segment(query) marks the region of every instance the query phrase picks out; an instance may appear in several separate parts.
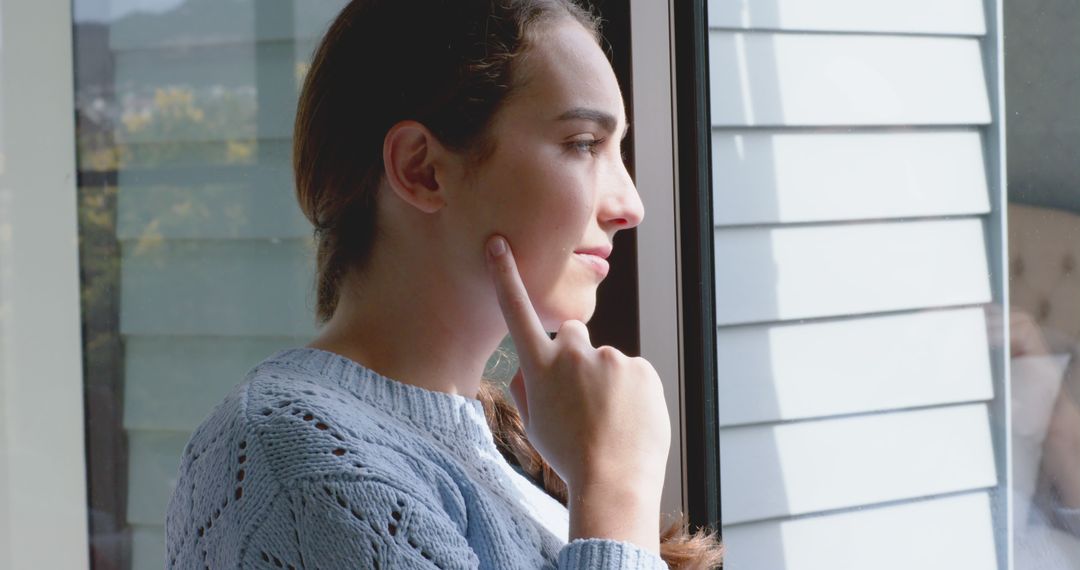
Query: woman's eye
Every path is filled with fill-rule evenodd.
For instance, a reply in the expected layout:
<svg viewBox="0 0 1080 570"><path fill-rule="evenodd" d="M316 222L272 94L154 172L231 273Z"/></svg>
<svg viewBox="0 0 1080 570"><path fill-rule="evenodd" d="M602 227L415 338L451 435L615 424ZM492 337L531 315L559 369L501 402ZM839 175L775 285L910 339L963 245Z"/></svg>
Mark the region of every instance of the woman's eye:
<svg viewBox="0 0 1080 570"><path fill-rule="evenodd" d="M597 154L597 148L605 139L582 139L580 140L574 140L566 144L574 150L580 152L587 152L593 155Z"/></svg>

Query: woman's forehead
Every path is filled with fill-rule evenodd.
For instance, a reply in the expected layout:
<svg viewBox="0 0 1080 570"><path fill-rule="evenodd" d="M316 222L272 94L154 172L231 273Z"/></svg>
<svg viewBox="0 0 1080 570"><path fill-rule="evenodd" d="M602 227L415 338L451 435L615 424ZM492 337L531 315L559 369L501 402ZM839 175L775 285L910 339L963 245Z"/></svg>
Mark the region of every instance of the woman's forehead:
<svg viewBox="0 0 1080 570"><path fill-rule="evenodd" d="M590 32L572 19L564 19L538 30L520 71L525 74L525 80L514 97L517 104L536 120L557 121L572 109L594 109L618 118L620 124L624 121L623 101L617 80L609 62Z"/></svg>

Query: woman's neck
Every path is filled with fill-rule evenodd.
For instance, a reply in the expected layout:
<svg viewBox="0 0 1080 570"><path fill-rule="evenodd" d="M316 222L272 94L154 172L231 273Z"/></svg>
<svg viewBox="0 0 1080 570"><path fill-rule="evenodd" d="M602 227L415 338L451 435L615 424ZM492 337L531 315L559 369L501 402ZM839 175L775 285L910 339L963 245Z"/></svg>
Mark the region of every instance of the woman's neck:
<svg viewBox="0 0 1080 570"><path fill-rule="evenodd" d="M334 315L317 337L307 346L341 354L388 378L427 389L475 398L486 363L507 332L492 294L487 287L465 287L435 261L394 255L392 264L373 257L369 266L379 270L366 272L365 276L345 279Z"/></svg>

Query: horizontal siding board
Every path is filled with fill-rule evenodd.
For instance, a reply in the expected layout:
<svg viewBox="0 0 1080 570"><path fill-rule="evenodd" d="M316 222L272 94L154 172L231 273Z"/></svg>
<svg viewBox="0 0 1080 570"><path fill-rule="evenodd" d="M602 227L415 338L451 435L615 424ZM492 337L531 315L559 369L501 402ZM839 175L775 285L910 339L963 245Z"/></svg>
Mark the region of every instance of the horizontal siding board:
<svg viewBox="0 0 1080 570"><path fill-rule="evenodd" d="M727 524L806 514L989 487L996 485L994 453L986 404L966 405L760 426L725 428L720 431L720 446L725 456L721 464L722 520Z"/></svg>
<svg viewBox="0 0 1080 570"><path fill-rule="evenodd" d="M716 130L712 137L712 166L714 177L714 221L717 226L983 214L990 210L981 134L973 129L915 132L785 132Z"/></svg>
<svg viewBox="0 0 1080 570"><path fill-rule="evenodd" d="M194 337L130 336L125 339L124 427L130 430L176 431L191 432L203 420L232 387L243 380L246 373L257 364L278 350L306 344L310 337Z"/></svg>
<svg viewBox="0 0 1080 570"><path fill-rule="evenodd" d="M133 430L127 432L129 456L128 470L128 499L127 522L134 524L157 525L164 521L167 505L175 484L176 478L184 448L190 436L190 432L152 431Z"/></svg>
<svg viewBox="0 0 1080 570"><path fill-rule="evenodd" d="M772 126L954 125L990 123L990 114L979 41L975 39L939 37L805 34L711 31L709 45L712 125L726 127Z"/></svg>
<svg viewBox="0 0 1080 570"><path fill-rule="evenodd" d="M149 569L162 567L166 554L166 542L163 524L132 525L131 534L131 569Z"/></svg>
<svg viewBox="0 0 1080 570"><path fill-rule="evenodd" d="M296 83L313 45L288 42L266 42L257 44L233 44L117 53L115 63L117 99L129 98L133 101L128 108L129 118L118 125L117 139L124 144L156 142L175 144L185 142L261 138L290 138L292 131L292 113L271 113L256 125L257 103L257 77L278 77L275 84ZM263 96L277 98L272 107L295 109L298 89L282 89ZM156 95L157 90L186 95L191 99L161 97Z"/></svg>
<svg viewBox="0 0 1080 570"><path fill-rule="evenodd" d="M121 332L126 335L293 336L306 336L314 333L314 252L310 240L165 240L148 235L121 243Z"/></svg>
<svg viewBox="0 0 1080 570"><path fill-rule="evenodd" d="M764 522L723 527L723 536L727 545L724 568L732 570L780 569L789 570L944 570L971 569L989 570L998 568L995 551L994 530L989 495L984 491L884 507L790 520Z"/></svg>
<svg viewBox="0 0 1080 570"><path fill-rule="evenodd" d="M708 19L710 28L751 29L766 29L796 31L871 32L928 34L984 35L986 31L983 3L978 0L780 0L708 0Z"/></svg>
<svg viewBox="0 0 1080 570"><path fill-rule="evenodd" d="M188 0L173 9L159 12L139 11L116 19L109 26L109 45L115 52L176 46L191 46L283 40L298 38L309 39L321 36L330 22L345 4L347 0L305 0L296 3L292 11L281 9L294 4L261 0ZM256 30L256 8L260 3L267 5L262 14L263 19Z"/></svg>
<svg viewBox="0 0 1080 570"><path fill-rule="evenodd" d="M718 330L717 347L719 422L724 426L792 420L962 402L983 401L993 399L986 319L981 307L819 322L725 328Z"/></svg>
<svg viewBox="0 0 1080 570"><path fill-rule="evenodd" d="M976 218L948 220L762 228L717 229L715 233L717 324L721 325L788 320L983 303L991 301L982 221Z"/></svg>
<svg viewBox="0 0 1080 570"><path fill-rule="evenodd" d="M189 184L194 180L209 181L236 181L234 175L223 173L222 169L232 173L242 172L241 167L258 168L265 166L273 168L291 168L291 138L244 138L223 133L218 140L184 141L162 141L124 144L125 153L122 167L117 173L118 185Z"/></svg>
<svg viewBox="0 0 1080 570"><path fill-rule="evenodd" d="M272 169L254 169L255 174L249 182L242 185L193 184L181 186L120 187L118 194L118 207L117 236L122 240L135 240L147 235L163 239L219 240L224 239L297 239L311 237L312 227L297 206L290 179L273 175Z"/></svg>

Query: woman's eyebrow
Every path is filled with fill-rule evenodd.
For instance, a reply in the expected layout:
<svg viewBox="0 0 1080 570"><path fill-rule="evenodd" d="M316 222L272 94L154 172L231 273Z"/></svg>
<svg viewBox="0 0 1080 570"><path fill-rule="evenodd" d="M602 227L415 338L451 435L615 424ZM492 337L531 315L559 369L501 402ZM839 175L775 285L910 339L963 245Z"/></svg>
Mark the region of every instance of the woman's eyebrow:
<svg viewBox="0 0 1080 570"><path fill-rule="evenodd" d="M587 120L596 123L602 128L610 133L614 133L618 122L617 118L613 115L607 112L596 109L581 107L568 110L557 118L558 121L577 120ZM622 134L623 139L627 135L629 128L628 123Z"/></svg>

